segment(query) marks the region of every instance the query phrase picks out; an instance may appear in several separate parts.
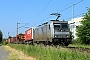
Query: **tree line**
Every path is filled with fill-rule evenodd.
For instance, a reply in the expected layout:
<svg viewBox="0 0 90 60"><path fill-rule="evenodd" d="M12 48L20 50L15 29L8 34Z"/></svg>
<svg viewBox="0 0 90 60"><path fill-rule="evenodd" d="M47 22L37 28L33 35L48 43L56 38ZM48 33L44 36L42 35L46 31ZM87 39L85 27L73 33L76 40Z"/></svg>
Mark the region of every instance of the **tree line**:
<svg viewBox="0 0 90 60"><path fill-rule="evenodd" d="M77 30L77 34L79 43L84 44L90 44L90 8L88 8L87 11L88 12L84 15L83 16L81 23L83 25L78 26Z"/></svg>
<svg viewBox="0 0 90 60"><path fill-rule="evenodd" d="M3 35L1 29L0 32L0 43L1 43L3 38L2 37Z"/></svg>

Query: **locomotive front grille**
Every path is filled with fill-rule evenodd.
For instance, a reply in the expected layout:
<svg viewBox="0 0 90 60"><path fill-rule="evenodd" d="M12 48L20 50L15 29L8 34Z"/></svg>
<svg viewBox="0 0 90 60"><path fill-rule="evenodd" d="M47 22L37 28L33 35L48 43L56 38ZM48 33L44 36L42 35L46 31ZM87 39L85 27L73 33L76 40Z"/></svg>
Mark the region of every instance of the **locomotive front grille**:
<svg viewBox="0 0 90 60"><path fill-rule="evenodd" d="M70 36L69 32L55 32L54 35L55 38L69 38Z"/></svg>
<svg viewBox="0 0 90 60"><path fill-rule="evenodd" d="M56 35L53 37L58 38L69 38L71 36L67 35Z"/></svg>
<svg viewBox="0 0 90 60"><path fill-rule="evenodd" d="M65 35L55 35L55 38L65 38Z"/></svg>

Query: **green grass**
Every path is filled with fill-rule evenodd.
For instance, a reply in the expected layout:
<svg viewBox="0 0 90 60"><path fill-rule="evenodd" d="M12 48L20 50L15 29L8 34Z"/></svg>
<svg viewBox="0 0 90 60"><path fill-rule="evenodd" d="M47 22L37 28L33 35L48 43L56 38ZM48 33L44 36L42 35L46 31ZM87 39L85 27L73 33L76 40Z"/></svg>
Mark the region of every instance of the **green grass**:
<svg viewBox="0 0 90 60"><path fill-rule="evenodd" d="M30 56L32 56L36 58L38 60L89 60L90 58L90 54L80 52L76 50L70 50L65 48L59 47L56 48L51 46L35 45L36 46L28 45L14 44L9 44L7 45L11 47L22 51L26 54Z"/></svg>

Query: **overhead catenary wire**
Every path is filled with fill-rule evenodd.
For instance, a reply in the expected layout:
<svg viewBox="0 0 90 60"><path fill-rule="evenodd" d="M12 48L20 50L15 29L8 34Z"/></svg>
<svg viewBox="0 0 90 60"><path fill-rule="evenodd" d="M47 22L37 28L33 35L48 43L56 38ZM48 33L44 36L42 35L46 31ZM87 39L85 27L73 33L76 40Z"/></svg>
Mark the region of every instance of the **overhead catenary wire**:
<svg viewBox="0 0 90 60"><path fill-rule="evenodd" d="M85 0L81 0L77 2L68 7L64 9L59 11L60 12L62 12L72 7L73 7L73 11L74 9L74 6L82 2L83 1ZM74 18L74 11L73 12L73 17L70 18Z"/></svg>
<svg viewBox="0 0 90 60"><path fill-rule="evenodd" d="M50 0L46 6L39 12L33 20L41 14L45 9L51 2L53 0Z"/></svg>
<svg viewBox="0 0 90 60"><path fill-rule="evenodd" d="M80 14L73 16L75 17L80 16L85 14L86 13L82 13ZM70 18L66 18L65 20L71 19L73 17L68 17Z"/></svg>
<svg viewBox="0 0 90 60"><path fill-rule="evenodd" d="M80 1L74 4L73 4L70 6L64 9L59 11L60 12L62 12L70 8L74 5L76 5L85 0L80 0Z"/></svg>
<svg viewBox="0 0 90 60"><path fill-rule="evenodd" d="M62 12L70 8L74 5L76 5L85 0L80 0L80 1L64 9L58 12ZM49 4L52 0L50 0L50 1L45 7L36 17L41 14L41 13ZM46 20L48 17L45 19L44 19L39 22L35 24L33 25L35 25L41 22L42 21ZM75 2L77 0L72 1Z"/></svg>
<svg viewBox="0 0 90 60"><path fill-rule="evenodd" d="M37 16L39 16L45 9L50 3L52 0L49 1L49 2L42 10Z"/></svg>
<svg viewBox="0 0 90 60"><path fill-rule="evenodd" d="M48 17L34 24L35 25L43 21L45 21L45 20L50 18L51 16Z"/></svg>
<svg viewBox="0 0 90 60"><path fill-rule="evenodd" d="M64 8L69 5L75 2L77 0L75 0L69 3L57 10L57 11Z"/></svg>
<svg viewBox="0 0 90 60"><path fill-rule="evenodd" d="M52 0L50 0L50 1L45 7L36 17L38 17L38 15L40 15L43 10L49 5ZM73 1L68 4L64 6L66 6L76 1L76 0ZM44 19L40 21L40 22L47 19L48 17ZM35 19L34 17L33 21ZM37 24L36 22L35 26Z"/></svg>

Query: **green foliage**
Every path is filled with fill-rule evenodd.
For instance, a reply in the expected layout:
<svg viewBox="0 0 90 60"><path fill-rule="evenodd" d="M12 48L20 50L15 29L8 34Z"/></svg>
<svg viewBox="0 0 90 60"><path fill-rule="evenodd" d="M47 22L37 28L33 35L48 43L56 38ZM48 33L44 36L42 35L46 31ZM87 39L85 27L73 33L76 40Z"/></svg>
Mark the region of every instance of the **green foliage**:
<svg viewBox="0 0 90 60"><path fill-rule="evenodd" d="M5 41L1 43L4 45L6 45L8 43Z"/></svg>
<svg viewBox="0 0 90 60"><path fill-rule="evenodd" d="M78 44L78 40L72 40L72 44Z"/></svg>
<svg viewBox="0 0 90 60"><path fill-rule="evenodd" d="M13 37L9 36L8 39L9 37L9 39Z"/></svg>
<svg viewBox="0 0 90 60"><path fill-rule="evenodd" d="M5 41L9 39L8 38L4 38L1 40Z"/></svg>
<svg viewBox="0 0 90 60"><path fill-rule="evenodd" d="M70 37L72 41L74 39L74 35L73 37L71 30L70 33Z"/></svg>
<svg viewBox="0 0 90 60"><path fill-rule="evenodd" d="M0 29L0 44L2 41L2 37L3 35Z"/></svg>
<svg viewBox="0 0 90 60"><path fill-rule="evenodd" d="M90 9L87 9L88 11L84 16L83 20L81 22L82 25L77 28L77 32L78 40L81 44L90 44Z"/></svg>

